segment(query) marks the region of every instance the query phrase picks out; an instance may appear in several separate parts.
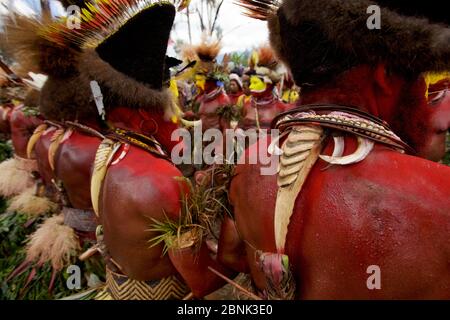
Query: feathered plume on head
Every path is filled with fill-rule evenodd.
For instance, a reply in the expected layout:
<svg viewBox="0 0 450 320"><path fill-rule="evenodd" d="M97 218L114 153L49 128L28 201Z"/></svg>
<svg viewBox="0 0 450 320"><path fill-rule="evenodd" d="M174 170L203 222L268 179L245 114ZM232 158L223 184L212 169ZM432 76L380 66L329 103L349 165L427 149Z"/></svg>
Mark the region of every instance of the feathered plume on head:
<svg viewBox="0 0 450 320"><path fill-rule="evenodd" d="M249 58L249 63L250 73L261 77L267 83L275 83L281 80L281 75L277 71L278 66L278 62L271 47L267 45L264 45L253 51Z"/></svg>
<svg viewBox="0 0 450 320"><path fill-rule="evenodd" d="M107 38L112 35L136 15L145 9L157 4L164 3L158 0L93 0L93 3L85 1L86 8L81 8L79 20L79 25L73 28L77 21L77 16L71 17L66 17L59 21L41 30L42 36L50 40L63 46L82 48L95 48ZM167 0L165 3L176 2Z"/></svg>
<svg viewBox="0 0 450 320"><path fill-rule="evenodd" d="M6 73L0 68L0 87L1 87L7 84L8 82L8 78Z"/></svg>
<svg viewBox="0 0 450 320"><path fill-rule="evenodd" d="M201 43L187 50L186 52L191 52L195 53L196 58L195 59L197 62L195 66L195 73L205 75L209 79L214 80L225 81L227 77L224 72L223 67L216 62L217 57L221 49L221 44L219 40L208 40L204 35Z"/></svg>
<svg viewBox="0 0 450 320"><path fill-rule="evenodd" d="M276 58L275 57L274 52L270 46L268 45L263 45L257 50L258 56L258 64L257 62L258 67L264 67L272 69L274 69L278 66L278 62Z"/></svg>
<svg viewBox="0 0 450 320"><path fill-rule="evenodd" d="M197 53L196 55L195 47L191 45L187 45L186 43L181 49L181 58L186 62L196 61L198 58Z"/></svg>
<svg viewBox="0 0 450 320"><path fill-rule="evenodd" d="M5 19L5 30L0 36L0 42L6 53L11 56L20 63L21 68L25 74L30 71L37 73L44 73L61 77L75 72L78 59L78 52L70 48L61 46L41 36L39 31L47 24L52 23L49 20L45 21L38 20L34 18L18 15L14 15Z"/></svg>
<svg viewBox="0 0 450 320"><path fill-rule="evenodd" d="M187 62L197 61L196 70L200 66L204 67L210 64L214 64L218 55L220 51L221 47L220 41L215 41L207 40L206 36L202 36L202 42L197 45L184 45L181 50L181 56L184 61Z"/></svg>
<svg viewBox="0 0 450 320"><path fill-rule="evenodd" d="M195 47L195 50L196 54L201 61L208 62L215 62L216 59L221 49L221 45L220 41L216 40L217 41L208 41L204 36L201 43Z"/></svg>
<svg viewBox="0 0 450 320"><path fill-rule="evenodd" d="M96 107L92 108L92 102L89 81L95 79L102 88L105 104L113 106L125 104L130 107L165 108L168 94L162 89L164 76L165 56L175 11L172 1L167 0L92 0L79 14L62 18L57 21L44 22L22 17L16 17L7 24L5 38L15 52L15 60L22 62L26 60L31 62L27 71L49 74L49 78L41 96L41 107L45 116L52 119L72 119L76 113L78 119L95 117Z"/></svg>

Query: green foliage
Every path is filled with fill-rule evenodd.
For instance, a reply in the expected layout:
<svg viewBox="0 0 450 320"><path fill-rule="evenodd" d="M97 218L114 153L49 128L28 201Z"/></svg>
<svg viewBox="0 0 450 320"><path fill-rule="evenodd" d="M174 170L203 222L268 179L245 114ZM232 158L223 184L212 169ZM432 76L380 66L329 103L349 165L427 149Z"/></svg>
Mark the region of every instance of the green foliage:
<svg viewBox="0 0 450 320"><path fill-rule="evenodd" d="M7 282L6 278L26 259L25 244L28 235L35 231L37 225L44 220L40 218L31 223L25 215L12 212L9 212L0 214L0 300L8 299L51 299L52 297L48 291L48 286L50 282L51 272L51 266L45 265L39 270L31 283L27 286L25 286L28 276L32 269L30 266L21 274ZM55 284L55 295L67 293L67 289L61 283L57 277Z"/></svg>
<svg viewBox="0 0 450 320"><path fill-rule="evenodd" d="M200 107L200 103L196 100L194 99L192 102L190 110L191 109L194 113L198 113Z"/></svg>
<svg viewBox="0 0 450 320"><path fill-rule="evenodd" d="M217 111L216 111L219 116L228 121L238 121L241 119L241 115L240 111L236 106L232 105L226 105L218 108Z"/></svg>
<svg viewBox="0 0 450 320"><path fill-rule="evenodd" d="M235 52L231 54L230 59L237 67L240 66L247 67L250 54L248 51L243 51L245 52Z"/></svg>
<svg viewBox="0 0 450 320"><path fill-rule="evenodd" d="M163 254L165 254L174 245L189 241L193 241L196 246L199 246L205 236L214 234L214 221L218 218L222 218L226 214L231 215L229 208L228 197L229 184L234 171L234 166L229 164L218 165L205 171L206 176L203 183L194 185L187 177L177 177L176 179L184 186L186 186L189 191L187 195L183 195L181 201L181 210L178 222L174 221L165 216L165 221L159 221L152 218L153 223L148 231L156 232L159 234L149 241L152 247L160 244L164 244Z"/></svg>
<svg viewBox="0 0 450 320"><path fill-rule="evenodd" d="M66 282L70 275L66 273L64 269L57 273L52 292L48 290L51 282L52 270L51 264L47 263L40 267L33 265L28 266L24 272L6 282L7 277L19 266L23 263L26 257L26 253L25 248L27 237L36 230L37 226L44 221L45 217L38 218L33 221L29 221L26 215L13 212L0 213L0 300L24 299L29 300L59 299L68 296L72 295L78 291L67 289ZM96 257L83 262L77 263L81 270L82 275L96 274L100 280L104 280L104 265L100 258ZM80 291L87 290L87 279L83 277ZM28 278L34 267L36 267L36 274L31 281L27 284ZM0 212L4 212L6 204L4 200L0 198ZM91 244L86 243L85 248L89 247Z"/></svg>
<svg viewBox="0 0 450 320"><path fill-rule="evenodd" d="M163 255L165 255L173 244L174 240L182 231L182 224L181 220L183 220L180 215L180 221L176 222L172 221L166 216L165 221L159 221L151 217L153 224L148 231L156 232L160 234L149 240L151 244L150 248L158 245L162 244L164 245L163 250Z"/></svg>
<svg viewBox="0 0 450 320"><path fill-rule="evenodd" d="M39 109L35 107L31 107L25 106L22 109L22 111L26 117L35 117L40 115Z"/></svg>
<svg viewBox="0 0 450 320"><path fill-rule="evenodd" d="M443 160L443 163L447 165L450 165L450 134L447 134L446 148L447 152Z"/></svg>
<svg viewBox="0 0 450 320"><path fill-rule="evenodd" d="M209 73L208 72L207 78L216 80L225 84L227 84L229 80L229 78L228 74L219 68L217 68L217 69Z"/></svg>
<svg viewBox="0 0 450 320"><path fill-rule="evenodd" d="M11 143L9 140L8 142L0 141L0 162L12 157L13 151L11 144Z"/></svg>
<svg viewBox="0 0 450 320"><path fill-rule="evenodd" d="M7 203L6 199L4 199L1 195L0 198L0 218L3 211L4 213L7 207ZM1 230L0 233L1 235ZM0 239L1 241L1 237Z"/></svg>

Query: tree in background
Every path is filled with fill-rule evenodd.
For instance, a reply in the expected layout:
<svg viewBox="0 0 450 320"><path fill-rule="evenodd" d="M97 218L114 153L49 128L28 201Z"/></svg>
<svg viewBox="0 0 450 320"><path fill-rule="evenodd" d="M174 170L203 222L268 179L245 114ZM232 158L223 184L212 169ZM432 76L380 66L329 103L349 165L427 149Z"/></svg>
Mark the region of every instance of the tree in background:
<svg viewBox="0 0 450 320"><path fill-rule="evenodd" d="M192 25L191 16L194 15L198 18L198 20L201 32L209 37L215 37L220 40L223 36L222 29L218 23L218 19L222 5L225 0L193 0L189 5L185 12L187 20L189 41L192 45Z"/></svg>

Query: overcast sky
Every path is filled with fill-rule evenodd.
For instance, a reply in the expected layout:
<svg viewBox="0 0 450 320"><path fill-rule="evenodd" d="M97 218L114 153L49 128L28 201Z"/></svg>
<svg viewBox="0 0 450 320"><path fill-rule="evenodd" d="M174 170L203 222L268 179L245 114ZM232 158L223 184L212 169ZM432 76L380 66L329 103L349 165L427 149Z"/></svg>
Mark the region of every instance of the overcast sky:
<svg viewBox="0 0 450 320"><path fill-rule="evenodd" d="M232 0L225 0L222 6L218 20L219 24L223 30L223 52L242 51L259 45L268 41L268 32L266 22L261 21L249 18L241 14L242 10L238 5L234 4ZM189 41L186 17L183 13L176 17L176 27L171 35L175 39L180 38ZM199 20L196 15L191 15L191 23L194 22L195 24L192 28L192 34L194 43L200 40L201 34ZM195 7L196 3L203 0L191 0L191 7Z"/></svg>
<svg viewBox="0 0 450 320"><path fill-rule="evenodd" d="M267 27L265 22L248 18L241 14L241 8L232 2L234 0L225 0L222 6L219 17L217 22L223 30L223 34L222 53L237 51L243 51L257 46L267 41L268 37ZM16 8L23 13L27 14L31 14L40 10L39 0L0 0L1 3L13 3ZM187 42L189 41L187 22L185 14L177 14L175 24L176 26L172 33L172 40L182 39ZM195 14L191 14L192 39L194 44L200 40L201 34L199 20ZM51 7L54 14L59 15L63 14L62 7L58 1L50 0ZM192 0L190 5L192 10L197 4L200 0Z"/></svg>

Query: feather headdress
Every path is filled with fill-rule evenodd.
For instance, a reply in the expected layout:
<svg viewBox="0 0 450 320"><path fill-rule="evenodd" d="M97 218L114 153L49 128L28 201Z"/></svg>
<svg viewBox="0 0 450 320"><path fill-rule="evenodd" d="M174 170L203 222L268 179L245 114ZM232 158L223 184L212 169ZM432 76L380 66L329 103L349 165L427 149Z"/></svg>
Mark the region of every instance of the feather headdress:
<svg viewBox="0 0 450 320"><path fill-rule="evenodd" d="M281 76L277 70L278 62L275 56L273 51L268 44L260 47L251 53L249 60L250 74L256 75L260 77L267 83L275 83L281 80Z"/></svg>
<svg viewBox="0 0 450 320"><path fill-rule="evenodd" d="M216 59L221 49L221 45L220 41L207 41L206 39L202 39L204 40L198 45L194 47L196 54L201 61L202 61L209 62L207 61L215 62Z"/></svg>
<svg viewBox="0 0 450 320"><path fill-rule="evenodd" d="M226 77L222 66L218 64L216 60L218 56L221 49L221 42L217 40L208 40L204 35L200 44L193 46L185 46L182 51L184 58L189 61L195 61L197 62L195 66L192 70L194 74L201 74L205 75L208 79L224 81Z"/></svg>
<svg viewBox="0 0 450 320"><path fill-rule="evenodd" d="M60 21L54 23L47 26L40 31L43 37L62 46L82 48L95 48L116 32L139 13L155 5L168 4L173 4L169 1L151 0L95 0L94 3L86 2L85 4L86 8L81 8L81 12L75 14L64 18Z"/></svg>
<svg viewBox="0 0 450 320"><path fill-rule="evenodd" d="M28 68L29 71L49 74L49 78L41 93L41 112L46 118L58 120L95 118L96 110L89 85L92 80L97 81L101 88L106 108L120 105L132 108L165 108L170 100L169 94L162 89L164 81L167 47L176 9L170 1L142 0L95 0L85 3L86 7L79 12L54 22L43 22L25 18L16 24L12 20L7 27L7 38L16 52L16 59L21 60L20 54L39 68Z"/></svg>

